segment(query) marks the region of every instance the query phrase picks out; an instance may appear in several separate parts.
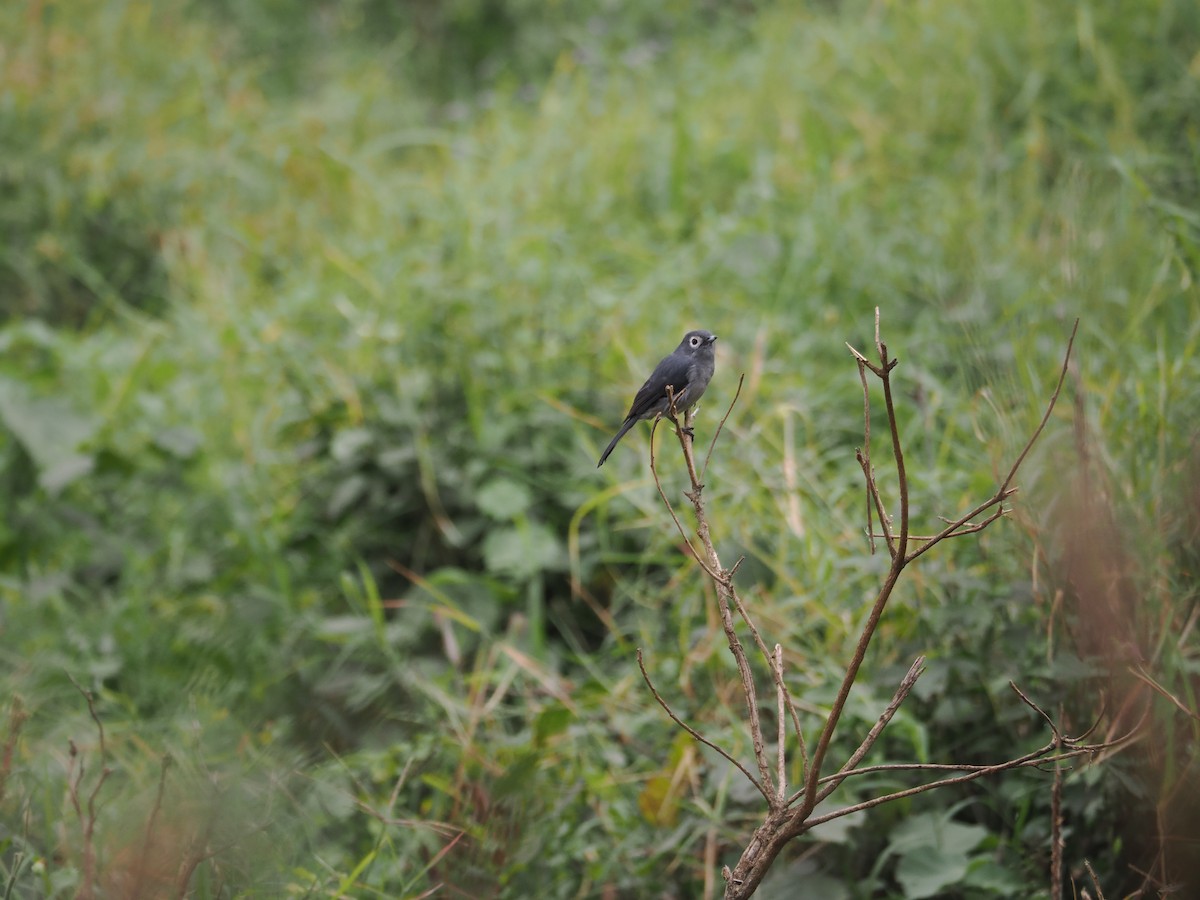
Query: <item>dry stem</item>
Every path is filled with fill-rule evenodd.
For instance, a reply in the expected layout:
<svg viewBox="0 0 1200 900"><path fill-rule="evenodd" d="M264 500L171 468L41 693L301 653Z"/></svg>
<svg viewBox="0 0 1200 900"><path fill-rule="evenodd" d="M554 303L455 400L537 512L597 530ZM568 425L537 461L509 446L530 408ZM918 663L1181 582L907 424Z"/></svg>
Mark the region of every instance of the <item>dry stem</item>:
<svg viewBox="0 0 1200 900"><path fill-rule="evenodd" d="M820 774L844 709L882 615L906 566L944 540L980 532L1005 514L1005 503L1017 490L1012 481L1047 424L1062 391L1078 326L1076 321L1065 352L1058 380L1040 421L991 497L930 535L914 536L910 528L909 485L891 378L896 365L879 333L879 313L876 309L874 341L877 363L848 345L859 371L864 401L864 445L856 454L866 485L867 536L873 553L877 536L883 539L892 562L878 590L810 759L796 708L786 684L783 647L768 648L733 581L739 562L725 569L714 547L700 480L722 429L740 394L742 381L714 436L703 467L697 471L691 440L692 411L681 425L672 395L666 417L674 423L691 485L684 493L694 510L699 549L688 535L661 482L652 437L650 464L656 487L688 549L715 586L720 620L741 679L757 775L753 774L732 755L683 721L655 688L638 651L639 666L653 696L675 723L737 767L764 796L767 812L734 870L724 867L726 899L750 897L785 843L821 823L901 798L1017 768L1052 765L1059 780L1063 762L1121 750L1143 735L1142 722L1122 737L1093 745L1085 742L1092 729L1077 738L1066 737L1060 725L1013 683L1013 691L1046 723L1052 739L1033 751L992 765L900 764L860 766L909 694L923 670L924 658L917 658L899 684L892 699L856 749L832 775ZM955 775L879 796L817 817L814 808L849 778L882 771L953 771ZM868 372L881 382L892 454L897 476L898 524L888 515L870 455L871 417ZM737 632L733 609L748 629L774 682L776 723L774 773L767 757L754 672ZM786 779L789 717L802 761L802 787L788 796Z"/></svg>
<svg viewBox="0 0 1200 900"><path fill-rule="evenodd" d="M113 771L107 764L108 754L103 724L96 710L94 694L83 688L76 679L68 674L68 678L85 699L91 718L97 728L99 750L102 769L86 799L86 811L81 799L81 790L86 771L86 765L84 755L73 741L69 741L70 759L68 769L68 797L80 826L82 854L80 884L75 895L78 900L91 900L95 895L96 877L95 830L98 814L96 804L100 791Z"/></svg>

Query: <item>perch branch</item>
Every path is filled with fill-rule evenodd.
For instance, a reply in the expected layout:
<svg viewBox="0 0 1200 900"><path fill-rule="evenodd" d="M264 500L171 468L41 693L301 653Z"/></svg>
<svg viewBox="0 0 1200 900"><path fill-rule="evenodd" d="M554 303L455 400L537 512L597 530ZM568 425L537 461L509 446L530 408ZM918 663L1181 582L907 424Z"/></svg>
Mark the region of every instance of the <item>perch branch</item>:
<svg viewBox="0 0 1200 900"><path fill-rule="evenodd" d="M754 677L743 647L737 635L730 609L730 599L738 605L730 571L723 567L713 541L702 498L703 486L696 467L691 434L691 415L685 418L684 426L680 427L673 388L667 386L668 410L666 415L676 426L676 432L685 460L691 488L683 494L691 501L697 522L697 535L704 549L704 558L707 564L701 566L712 579L716 588L718 609L731 653L737 665L747 706L751 742L757 767L763 788L771 783L770 769L766 755ZM765 645L755 631L759 646L769 660L770 654L765 651ZM772 808L781 801L774 795L767 799Z"/></svg>
<svg viewBox="0 0 1200 900"><path fill-rule="evenodd" d="M653 423L650 439L650 468L658 492L673 520L679 533L691 555L711 578L717 579L719 576L710 569L700 554L692 544L686 533L680 520L665 492L657 471L654 444L655 433L662 417L658 417Z"/></svg>

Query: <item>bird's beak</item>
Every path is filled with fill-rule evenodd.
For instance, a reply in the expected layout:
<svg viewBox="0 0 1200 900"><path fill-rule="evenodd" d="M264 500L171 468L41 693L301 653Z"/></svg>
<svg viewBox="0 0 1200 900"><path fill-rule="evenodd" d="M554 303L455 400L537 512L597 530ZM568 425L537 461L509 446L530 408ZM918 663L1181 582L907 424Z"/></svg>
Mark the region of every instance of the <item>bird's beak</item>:
<svg viewBox="0 0 1200 900"><path fill-rule="evenodd" d="M713 344L718 338L718 336L714 335L712 335L709 339L708 337L707 344L709 345Z"/></svg>

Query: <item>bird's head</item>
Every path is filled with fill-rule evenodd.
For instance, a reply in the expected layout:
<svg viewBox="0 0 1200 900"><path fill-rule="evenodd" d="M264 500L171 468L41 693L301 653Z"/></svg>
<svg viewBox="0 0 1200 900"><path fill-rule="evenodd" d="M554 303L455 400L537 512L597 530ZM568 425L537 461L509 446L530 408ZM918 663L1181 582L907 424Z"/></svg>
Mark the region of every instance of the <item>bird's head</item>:
<svg viewBox="0 0 1200 900"><path fill-rule="evenodd" d="M718 337L707 330L693 330L686 333L677 351L693 356L699 356L705 354L711 355L713 351L713 345Z"/></svg>

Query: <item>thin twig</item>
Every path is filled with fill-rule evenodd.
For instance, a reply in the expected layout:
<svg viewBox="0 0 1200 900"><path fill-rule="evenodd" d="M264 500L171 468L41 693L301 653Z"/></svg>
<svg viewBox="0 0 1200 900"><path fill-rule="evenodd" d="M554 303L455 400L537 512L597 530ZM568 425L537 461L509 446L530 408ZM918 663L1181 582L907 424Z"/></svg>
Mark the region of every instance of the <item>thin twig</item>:
<svg viewBox="0 0 1200 900"><path fill-rule="evenodd" d="M67 677L85 699L92 720L97 728L100 757L102 769L86 801L86 817L81 808L79 792L85 773L84 760L73 741L69 743L72 760L78 759L79 766L76 777L69 787L70 799L81 828L82 858L81 884L76 895L80 900L88 900L95 895L96 864L94 836L97 819L96 801L103 786L112 773L112 769L107 765L108 752L103 724L96 710L94 694L82 687L71 674L67 672Z"/></svg>
<svg viewBox="0 0 1200 900"><path fill-rule="evenodd" d="M1059 398L1068 371L1074 342L1078 329L1080 320L1076 318L1064 356L1058 380L1055 388L1037 427L1026 443L993 497L978 506L970 512L949 524L928 541L914 551L905 562L911 562L926 552L942 540L957 532L967 523L977 515L995 505L1003 502L1012 492L1010 486L1019 468L1044 430Z"/></svg>
<svg viewBox="0 0 1200 900"><path fill-rule="evenodd" d="M1053 752L1053 743L1048 743L1033 754L1006 762L1010 768L1041 768L1049 763L1059 763L1084 757L1093 758L1100 753L1113 748L1122 748L1134 738L1141 729L1140 727L1119 739L1095 745L1075 746L1052 757L1045 755ZM871 774L918 771L939 772L980 772L987 774L994 771L998 764L964 764L910 763L885 763L868 766L863 766L844 773L832 773L820 779L820 784ZM795 802L802 795L801 791L789 797L789 804Z"/></svg>
<svg viewBox="0 0 1200 900"><path fill-rule="evenodd" d="M1080 318L1076 318L1069 338L1056 388L1046 409L1037 427L1012 465L1007 476L1001 484L999 493L1007 490L1020 467L1045 428L1049 420L1060 393L1067 374L1074 344L1080 322Z"/></svg>
<svg viewBox="0 0 1200 900"><path fill-rule="evenodd" d="M160 776L154 804L147 820L146 826L144 831L139 868L148 871L151 847L162 808L165 792L165 786L168 772L174 760L171 754L167 753L161 758L160 767ZM140 884L136 896L141 897Z"/></svg>
<svg viewBox="0 0 1200 900"><path fill-rule="evenodd" d="M855 769L859 762L865 757L896 713L915 685L917 680L924 671L925 656L918 656L902 680L891 701L858 747L832 779L821 779L830 783L818 793L817 799L818 803L833 792L842 783L836 775L843 775Z"/></svg>
<svg viewBox="0 0 1200 900"><path fill-rule="evenodd" d="M97 728L102 762L107 760L107 752L104 726L98 715L95 707L94 694L80 685L73 675L67 672L67 677L85 699L91 717Z"/></svg>
<svg viewBox="0 0 1200 900"><path fill-rule="evenodd" d="M1097 900L1105 900L1105 897L1097 876L1092 866L1089 861L1085 859L1084 864L1086 870L1097 892Z"/></svg>
<svg viewBox="0 0 1200 900"><path fill-rule="evenodd" d="M725 750L705 737L679 717L664 700L651 681L644 664L642 651L639 647L636 654L639 667L646 683L655 699L673 721L695 739L714 750L732 764L759 790L767 801L771 803L772 799L763 783L757 779L735 758Z"/></svg>
<svg viewBox="0 0 1200 900"><path fill-rule="evenodd" d="M719 578L708 566L700 554L692 544L685 531L679 518L665 492L657 471L654 444L655 432L662 417L657 417L653 423L650 439L650 469L658 492L673 520L680 535L692 556L709 576L714 579Z"/></svg>
<svg viewBox="0 0 1200 900"><path fill-rule="evenodd" d="M1172 703L1181 711L1192 718L1200 722L1200 714L1188 708L1173 694L1160 684L1147 673L1141 665L1127 667L1128 671L1163 697Z"/></svg>
<svg viewBox="0 0 1200 900"><path fill-rule="evenodd" d="M1062 760L1085 756L1094 756L1102 750L1121 749L1142 737L1145 732L1139 728L1135 733L1131 733L1120 739L1099 745L1077 748L1063 752L1051 757L1054 750L1053 741L1035 751L1017 758L993 765L976 768L960 776L939 780L870 799L854 805L836 810L828 814L806 820L797 833L802 833L824 823L843 816L928 791L952 785L965 783L987 776L1012 769L1036 767Z"/></svg>
<svg viewBox="0 0 1200 900"><path fill-rule="evenodd" d="M808 759L806 747L796 708L790 692L782 675L782 671L773 665L774 654L768 650L766 644L746 608L736 587L730 584L730 596L741 618L745 622L773 675L777 691L781 693L791 717L801 751L803 768L807 768ZM741 558L729 572L730 579L742 561Z"/></svg>
<svg viewBox="0 0 1200 900"><path fill-rule="evenodd" d="M676 435L684 452L686 466L688 470L689 478L694 490L702 490L703 485L700 481L695 465L693 449L694 439L694 430L693 425L697 410L694 406L685 411L682 425L679 420L679 413L676 402L678 398L672 385L668 385L666 389L668 404L667 409L662 415L669 419L675 427ZM686 491L684 495L692 499Z"/></svg>
<svg viewBox="0 0 1200 900"><path fill-rule="evenodd" d="M911 772L927 771L932 772L971 772L992 770L996 764L966 764L908 763L885 763L868 766L862 766L847 772L832 773L819 779L822 785L835 781L869 774ZM1068 758L1068 754L1083 755L1090 753L1090 749L1077 749L1064 752L1063 759ZM1046 761L1040 758L1022 765L1035 766L1042 766ZM794 802L801 794L795 794L790 800Z"/></svg>
<svg viewBox="0 0 1200 900"><path fill-rule="evenodd" d="M875 553L875 537L872 521L872 513L873 507L877 509L884 537L887 543L889 554L894 557L895 553L890 527L874 477L874 472L870 459L870 411L869 388L866 376L868 362L865 357L847 342L846 346L855 357L863 391L864 409L864 440L862 448L856 453L856 457L863 471L865 477L867 526L871 555Z"/></svg>
<svg viewBox="0 0 1200 900"><path fill-rule="evenodd" d="M777 704L777 768L776 791L778 799L782 803L786 795L786 744L787 724L785 714L785 694L783 672L783 653L782 646L777 643L774 648L774 655L772 668L776 682Z"/></svg>
<svg viewBox="0 0 1200 900"><path fill-rule="evenodd" d="M1061 745L1064 741L1063 737L1056 724L1052 718L1037 704L1028 697L1011 679L1008 683L1010 688L1017 694L1022 701L1039 715L1047 724L1051 730L1056 744Z"/></svg>
<svg viewBox="0 0 1200 900"><path fill-rule="evenodd" d="M1073 745L1087 740L1099 727L1107 712L1108 705L1106 697L1102 694L1102 700L1100 709L1094 721L1084 732L1077 736L1072 738L1066 738L1065 742Z"/></svg>
<svg viewBox="0 0 1200 900"><path fill-rule="evenodd" d="M724 415L720 421L711 441L704 462L701 472L701 477L706 474L709 463L716 444L725 424L740 396L745 377L744 373L739 376L738 384L733 397Z"/></svg>
<svg viewBox="0 0 1200 900"><path fill-rule="evenodd" d="M910 512L908 480L891 383L890 374L899 361L894 359L889 361L887 347L879 336L879 310L877 306L876 311L876 340L885 377L882 378L886 414L891 437L897 477L897 489L899 497L900 525L896 549L897 556L902 559L905 557L909 533L909 516Z"/></svg>
<svg viewBox="0 0 1200 900"><path fill-rule="evenodd" d="M1051 900L1061 900L1063 883L1063 851L1065 844L1063 836L1062 793L1063 780L1061 763L1055 760L1054 773L1051 791L1051 881L1050 890Z"/></svg>

